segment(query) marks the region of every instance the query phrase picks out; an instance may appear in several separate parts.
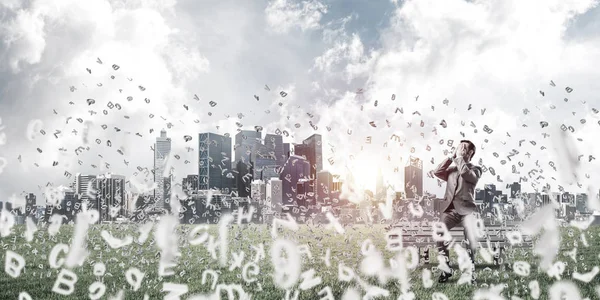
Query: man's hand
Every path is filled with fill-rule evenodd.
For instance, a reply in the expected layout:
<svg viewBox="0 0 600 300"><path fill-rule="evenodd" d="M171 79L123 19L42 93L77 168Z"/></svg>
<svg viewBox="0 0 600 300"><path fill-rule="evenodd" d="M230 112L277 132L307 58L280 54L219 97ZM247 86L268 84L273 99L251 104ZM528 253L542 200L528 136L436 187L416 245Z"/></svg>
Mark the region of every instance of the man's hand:
<svg viewBox="0 0 600 300"><path fill-rule="evenodd" d="M459 145L455 150L452 157L453 161L457 156L458 153L459 155L462 147L462 145Z"/></svg>
<svg viewBox="0 0 600 300"><path fill-rule="evenodd" d="M465 144L459 144L461 145L457 148L457 152L458 156L465 158L468 154L468 149Z"/></svg>

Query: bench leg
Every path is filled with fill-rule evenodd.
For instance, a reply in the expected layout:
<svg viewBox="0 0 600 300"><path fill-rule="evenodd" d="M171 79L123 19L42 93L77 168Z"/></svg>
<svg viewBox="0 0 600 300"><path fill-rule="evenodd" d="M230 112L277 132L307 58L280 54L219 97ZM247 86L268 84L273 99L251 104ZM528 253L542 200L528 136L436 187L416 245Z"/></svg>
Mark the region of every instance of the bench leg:
<svg viewBox="0 0 600 300"><path fill-rule="evenodd" d="M423 258L424 264L429 264L430 262L430 248L426 248L424 249Z"/></svg>

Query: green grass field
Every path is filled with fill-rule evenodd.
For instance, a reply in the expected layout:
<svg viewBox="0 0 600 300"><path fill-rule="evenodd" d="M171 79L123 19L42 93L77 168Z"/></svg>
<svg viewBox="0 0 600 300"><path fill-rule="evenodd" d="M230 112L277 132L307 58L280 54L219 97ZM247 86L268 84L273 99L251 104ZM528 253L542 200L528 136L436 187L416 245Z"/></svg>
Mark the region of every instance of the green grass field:
<svg viewBox="0 0 600 300"><path fill-rule="evenodd" d="M46 227L35 233L33 241L29 244L24 237L24 226L16 226L10 236L0 239L0 258L5 263L7 250L14 251L26 259L26 267L18 278L13 278L4 271L0 277L0 299L18 299L19 293L25 291L34 299L89 299L89 286L96 281L104 282L107 291L101 299L109 299L120 290L124 290L124 299L143 299L145 294L151 299L162 299L168 293L160 291L164 282L188 285L190 291L180 298L185 299L194 294L210 292L210 283L202 284L202 272L208 268L221 273L218 284L241 284L244 290L252 295L252 299L285 299L285 292L275 287L272 276L273 270L269 251L272 240L270 228L264 225L251 225L233 226L229 231L229 253L242 250L246 253L242 266L255 257L255 253L250 246L264 243L266 257L258 263L260 270L257 281L246 285L242 279L240 267L229 272L229 263L223 269L211 256L204 245L191 246L188 242L188 233L194 225L178 226L181 256L174 276L158 277L158 249L154 240L154 228L146 241L141 245L137 243L139 232L136 225L95 225L88 230L87 247L90 253L84 265L73 269L78 278L73 294L64 296L53 293L52 288L60 270L50 268L48 257L53 247L58 243L68 244L73 234L73 226L63 225L55 238L49 237ZM342 262L372 284L389 290L392 296L386 299L399 299L399 286L396 281L390 281L385 285L379 285L377 279L360 275L359 266L362 260L361 245L367 237L390 259L393 254L385 250L385 232L382 226L369 227L363 226L345 227L346 232L343 236L323 227L301 226L299 231L282 230L278 237L308 245L313 258L303 257L302 272L314 268L322 283L312 288L300 291L298 299L321 299L317 292L329 285L336 299L341 299L344 292L348 287L359 287L353 282L339 282L338 277L338 263ZM541 299L548 299L547 290L556 280L536 268L539 259L521 249L515 249L504 258L504 263L509 265L518 260L528 261L532 266L530 275L526 278L518 276L506 266L478 265L476 270L478 279L477 286L456 284L459 276L454 276L448 284L437 284L438 272L433 272L434 285L430 288L424 288L422 280L423 265L410 272L411 291L415 293L417 299L431 299L434 292L444 293L450 299L471 299L475 290L495 284L506 284L503 295L507 300L516 295L523 299L531 299L528 284L535 279L540 283ZM568 264L562 278L572 280L577 284L583 297L598 299L595 289L600 282L600 276L596 276L589 284L571 279L573 271L587 273L599 262L600 244L600 228L594 227L585 232L589 247L581 245L578 229L562 228L561 252L556 258ZM118 249L109 248L99 233L103 230L108 230L114 237L121 238L130 235L135 239L131 245ZM140 288L135 293L125 279L125 271L131 267L136 267L146 274ZM93 273L93 262L103 262L106 266L106 275L97 277ZM574 245L578 245L577 262L563 253L572 249ZM331 266L327 267L321 257L325 255L326 249L331 250ZM218 236L218 228L214 225L210 229L211 235ZM455 257L451 266L457 270ZM430 269L435 263L425 267ZM298 291L298 283L293 289ZM66 256L63 252L58 258Z"/></svg>

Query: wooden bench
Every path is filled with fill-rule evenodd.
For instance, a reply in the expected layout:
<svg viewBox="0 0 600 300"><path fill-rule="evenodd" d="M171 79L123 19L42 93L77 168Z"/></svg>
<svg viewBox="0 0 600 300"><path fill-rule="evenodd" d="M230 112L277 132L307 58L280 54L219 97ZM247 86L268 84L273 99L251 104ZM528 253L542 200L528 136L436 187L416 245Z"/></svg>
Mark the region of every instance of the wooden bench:
<svg viewBox="0 0 600 300"><path fill-rule="evenodd" d="M402 234L402 243L404 247L413 246L417 248L420 256L420 263L426 264L430 264L430 249L433 248L437 251L437 244L433 237L433 231L430 225L421 227L413 226L401 226L395 225L387 228L388 232L387 236L392 239L398 238L397 230L401 230ZM531 237L525 235L521 235L522 242L512 245L506 236L506 232L517 231L517 227L511 226L488 226L485 227L485 235L478 240L478 248L486 248L491 247L494 252L498 249L498 254L493 257L495 266L501 264L500 259L504 249L512 248L527 248L532 247L533 243ZM463 227L457 226L449 231L452 238L452 243L457 243L466 248L469 244L465 237ZM423 254L420 253L423 248Z"/></svg>

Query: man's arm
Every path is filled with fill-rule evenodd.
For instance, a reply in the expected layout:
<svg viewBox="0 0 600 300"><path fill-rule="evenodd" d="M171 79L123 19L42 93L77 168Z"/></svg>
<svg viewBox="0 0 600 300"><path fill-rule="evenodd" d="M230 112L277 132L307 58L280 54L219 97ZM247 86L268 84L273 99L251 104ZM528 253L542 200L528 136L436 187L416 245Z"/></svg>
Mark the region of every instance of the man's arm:
<svg viewBox="0 0 600 300"><path fill-rule="evenodd" d="M444 181L447 181L449 173L449 172L448 168L452 162L451 158L446 158L445 160L440 163L434 171L433 174L440 179Z"/></svg>
<svg viewBox="0 0 600 300"><path fill-rule="evenodd" d="M481 174L480 170L476 168L474 169L470 169L465 162L463 158L464 157L457 156L454 160L454 161L457 166L460 176L464 178L466 181L475 185L476 185L478 181L481 176Z"/></svg>

